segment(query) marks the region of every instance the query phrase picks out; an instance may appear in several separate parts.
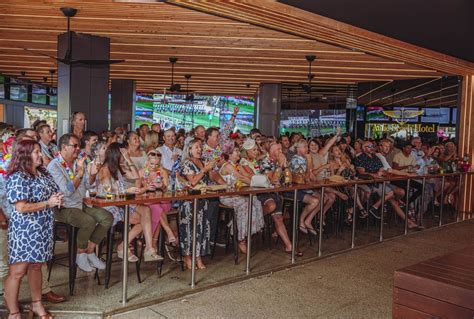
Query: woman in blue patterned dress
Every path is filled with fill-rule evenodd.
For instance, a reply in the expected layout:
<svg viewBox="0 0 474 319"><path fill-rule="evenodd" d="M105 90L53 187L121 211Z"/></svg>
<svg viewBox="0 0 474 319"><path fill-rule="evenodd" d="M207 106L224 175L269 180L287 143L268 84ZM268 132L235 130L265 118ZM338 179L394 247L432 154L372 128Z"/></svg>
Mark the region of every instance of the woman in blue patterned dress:
<svg viewBox="0 0 474 319"><path fill-rule="evenodd" d="M27 272L32 302L29 307L30 315L36 314L42 318L51 318L50 314L46 311L41 302L41 294L42 278L41 265L52 258L53 248L53 234L54 214L52 208L62 204L63 195L58 192L58 188L50 175L42 166L42 159L41 148L37 141L24 140L19 142L13 152L12 158L7 173L7 199L13 206L8 232L9 274L5 281L5 297L6 305L10 312L9 318L21 318L18 301L19 288L22 279Z"/></svg>

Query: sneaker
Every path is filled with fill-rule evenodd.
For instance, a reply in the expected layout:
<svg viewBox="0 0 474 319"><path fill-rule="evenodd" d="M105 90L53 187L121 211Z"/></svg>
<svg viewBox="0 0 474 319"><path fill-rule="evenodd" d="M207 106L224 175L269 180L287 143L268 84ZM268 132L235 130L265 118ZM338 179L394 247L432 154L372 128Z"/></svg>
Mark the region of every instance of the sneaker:
<svg viewBox="0 0 474 319"><path fill-rule="evenodd" d="M79 253L81 254L77 254L76 261L77 266L82 270L86 272L91 272L95 269L93 268L92 268L89 262L88 257L86 253Z"/></svg>
<svg viewBox="0 0 474 319"><path fill-rule="evenodd" d="M96 269L102 270L106 268L106 267L105 263L101 260L93 253L89 254L87 254L87 258L91 267L98 268Z"/></svg>
<svg viewBox="0 0 474 319"><path fill-rule="evenodd" d="M381 219L379 211L380 210L372 206L369 210L369 212L373 217L377 219Z"/></svg>

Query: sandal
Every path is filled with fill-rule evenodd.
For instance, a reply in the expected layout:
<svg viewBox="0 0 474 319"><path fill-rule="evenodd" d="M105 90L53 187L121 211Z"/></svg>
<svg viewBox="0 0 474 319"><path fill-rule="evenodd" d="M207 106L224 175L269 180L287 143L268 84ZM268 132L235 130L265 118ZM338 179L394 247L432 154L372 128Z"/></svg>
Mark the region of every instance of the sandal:
<svg viewBox="0 0 474 319"><path fill-rule="evenodd" d="M40 300L36 300L38 301L32 301L28 307L29 312L28 314L28 318L32 318L36 315L37 317L41 319L45 319L54 318L44 307L45 314L41 315L37 313L34 312L33 307L33 303L38 303L42 301Z"/></svg>
<svg viewBox="0 0 474 319"><path fill-rule="evenodd" d="M168 243L170 246L177 247L177 241L176 237L172 236L174 237L168 237Z"/></svg>
<svg viewBox="0 0 474 319"><path fill-rule="evenodd" d="M360 214L359 218L363 219L367 218L369 214L368 213L365 208L361 208L360 210L359 208L359 214Z"/></svg>
<svg viewBox="0 0 474 319"><path fill-rule="evenodd" d="M154 261L160 261L164 259L162 256L158 255L156 251L153 249L148 249L150 250L146 250L143 255L144 256L144 260L145 262Z"/></svg>
<svg viewBox="0 0 474 319"><path fill-rule="evenodd" d="M300 231L305 234L308 234L308 228L304 226L300 225L299 227L299 231Z"/></svg>
<svg viewBox="0 0 474 319"><path fill-rule="evenodd" d="M132 253L130 249L128 249L128 261L134 263L138 261L140 259L137 256ZM122 250L118 249L117 250L117 254L119 259L123 259L123 248L122 246Z"/></svg>
<svg viewBox="0 0 474 319"><path fill-rule="evenodd" d="M302 255L304 254L300 251L295 251L295 256L300 257L304 256ZM288 254L291 254L292 253L291 249L290 251L286 251L286 250L284 251Z"/></svg>

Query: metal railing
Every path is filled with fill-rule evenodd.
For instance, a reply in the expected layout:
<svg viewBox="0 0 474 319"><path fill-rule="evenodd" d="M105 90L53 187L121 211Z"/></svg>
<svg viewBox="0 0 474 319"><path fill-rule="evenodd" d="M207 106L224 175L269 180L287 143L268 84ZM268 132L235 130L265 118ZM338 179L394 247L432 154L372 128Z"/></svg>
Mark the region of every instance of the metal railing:
<svg viewBox="0 0 474 319"><path fill-rule="evenodd" d="M293 192L292 244L291 259L292 264L296 263L298 211L297 193L299 190L320 189L320 200L318 246L318 257L323 256L323 242L324 206L325 192L328 187L353 187L354 194L352 203L353 215L352 221L351 248L355 248L357 213L357 204L358 190L361 185L382 183L380 225L378 239L381 243L384 239L384 208L387 183L398 181L406 181L405 212L404 235L408 234L408 220L410 180L422 180L421 207L418 222L422 224L424 210L426 179L441 178L441 199L439 214L439 226L443 226L444 200L446 178L459 178L458 193L461 199L463 178L474 173L469 172L411 176L400 176L382 179L362 180L353 180L337 183L326 181L319 183L315 183L268 189L256 188L243 188L237 191L228 191L224 193L212 192L196 195L191 195L183 193L174 195L168 194L160 194L139 196L130 200L111 200L86 198L84 203L100 207L111 206L125 206L123 240L128 243L129 215L129 205L149 204L170 201L193 201L192 259L191 280L190 287L196 287L196 251L197 213L198 200L214 198L222 196L249 196L247 228L247 250L245 272L248 276L251 272L252 228L252 205L253 197L259 194L271 192L281 193ZM128 276L128 265L127 250L124 249L122 272L122 305L127 304ZM460 203L458 203L455 222L461 221ZM464 213L462 220L467 216L473 217Z"/></svg>

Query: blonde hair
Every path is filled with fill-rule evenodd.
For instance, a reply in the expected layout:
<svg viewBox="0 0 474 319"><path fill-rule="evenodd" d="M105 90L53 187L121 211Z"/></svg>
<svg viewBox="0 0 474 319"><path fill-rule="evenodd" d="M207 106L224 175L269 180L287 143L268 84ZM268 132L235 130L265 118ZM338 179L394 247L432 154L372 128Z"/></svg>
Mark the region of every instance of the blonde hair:
<svg viewBox="0 0 474 319"><path fill-rule="evenodd" d="M144 145L144 149L146 153L147 153L152 150L157 148L159 144L159 135L157 132L153 131L149 131L145 136Z"/></svg>

